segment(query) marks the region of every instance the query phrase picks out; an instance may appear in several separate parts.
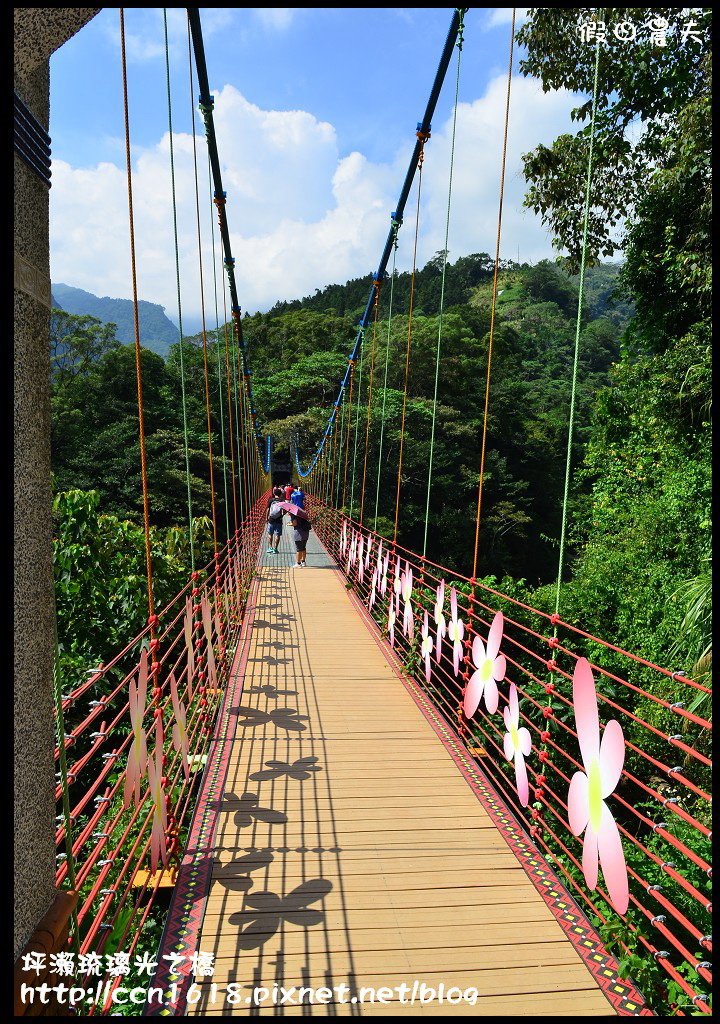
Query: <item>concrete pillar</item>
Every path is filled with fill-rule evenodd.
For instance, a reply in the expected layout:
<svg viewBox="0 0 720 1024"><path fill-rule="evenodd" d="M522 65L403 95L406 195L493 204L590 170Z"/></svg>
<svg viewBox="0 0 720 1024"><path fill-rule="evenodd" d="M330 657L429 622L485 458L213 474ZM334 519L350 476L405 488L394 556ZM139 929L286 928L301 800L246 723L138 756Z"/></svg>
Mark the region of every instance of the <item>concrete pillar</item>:
<svg viewBox="0 0 720 1024"><path fill-rule="evenodd" d="M44 141L49 123L49 56L101 9L14 9L14 91L19 102L15 108L14 205L14 605L14 830L15 878L14 959L20 952L55 900L55 817L53 752L55 744L52 678L54 644L50 466L50 382L49 339L50 285L49 262L49 184L43 169L50 150Z"/></svg>

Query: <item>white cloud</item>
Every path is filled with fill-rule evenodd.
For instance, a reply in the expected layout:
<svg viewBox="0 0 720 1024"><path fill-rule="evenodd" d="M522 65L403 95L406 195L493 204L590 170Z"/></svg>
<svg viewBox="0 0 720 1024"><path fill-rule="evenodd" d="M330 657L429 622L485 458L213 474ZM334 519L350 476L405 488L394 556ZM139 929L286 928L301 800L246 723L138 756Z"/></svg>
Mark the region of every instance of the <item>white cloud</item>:
<svg viewBox="0 0 720 1024"><path fill-rule="evenodd" d="M490 14L485 24L486 29L512 23L513 8L495 8L490 10ZM517 28L527 19L529 9L515 9L515 24Z"/></svg>
<svg viewBox="0 0 720 1024"><path fill-rule="evenodd" d="M252 9L255 15L264 27L274 30L285 30L289 28L298 9L276 8L278 9Z"/></svg>
<svg viewBox="0 0 720 1024"><path fill-rule="evenodd" d="M232 85L215 91L215 121L239 301L249 313L376 270L408 165L410 144L402 145L391 164L373 164L361 153L340 154L334 127L303 111L265 111L247 101ZM106 163L82 171L55 160L51 193L51 279L106 296L131 298L127 187L124 167ZM449 242L450 260L472 252L495 253L506 80L498 75L481 98L459 107ZM536 81L513 79L501 257L533 261L552 255L547 231L521 205L525 188L520 173L520 154L570 128L569 111L576 103L569 93L544 93ZM133 185L138 297L162 304L172 320L178 321L168 134L157 143L134 156ZM193 144L189 134L174 135L175 181L183 320L195 329L201 306ZM434 132L424 161L419 266L444 246L451 123ZM207 325L214 326L212 233L218 259L217 280L222 288L221 244L215 209L208 197L207 149L203 136L198 137L201 231ZM413 189L408 200L398 254L399 269L411 267L416 195ZM222 293L217 301L223 318Z"/></svg>

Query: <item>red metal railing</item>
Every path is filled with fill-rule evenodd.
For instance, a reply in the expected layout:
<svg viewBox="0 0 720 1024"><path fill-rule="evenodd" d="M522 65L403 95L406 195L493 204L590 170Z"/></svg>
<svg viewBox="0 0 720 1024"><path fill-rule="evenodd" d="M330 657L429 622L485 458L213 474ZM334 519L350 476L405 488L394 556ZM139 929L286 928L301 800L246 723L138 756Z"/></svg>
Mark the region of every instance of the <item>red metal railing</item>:
<svg viewBox="0 0 720 1024"><path fill-rule="evenodd" d="M150 624L110 662L64 696L62 704L66 727L64 744L70 809L70 834L75 888L80 892L75 939L76 984L94 990L100 985L104 996L83 1015L105 1014L113 1010L109 994L118 984L148 984L148 971L137 964L156 950L165 911L163 893L180 859L228 675L265 522L265 498L257 502L233 539L157 616L154 646L150 640ZM129 760L134 757L132 747L143 734L149 762L153 764L160 736L161 783L154 791L147 767L138 784L138 799L124 799ZM56 775L58 886L68 884L68 854L60 772ZM147 674L147 700L137 695ZM133 699L141 705L133 714Z"/></svg>
<svg viewBox="0 0 720 1024"><path fill-rule="evenodd" d="M688 708L710 689L684 675L664 669L593 636L553 615L531 607L478 582L461 577L388 541L311 496L308 505L315 530L348 579L382 637L391 642L404 670L432 701L564 879L579 905L585 909L621 962L651 1002L673 1014L707 1012L711 980L710 823L711 721ZM611 718L622 727L624 762L611 795L603 790L603 813L613 816L622 845L627 879L627 909L607 891L604 863L610 865L611 855L603 847L596 887L589 886L583 866L583 839L571 828L568 796L573 775L591 773L584 763L574 688L576 678L593 681L602 738ZM483 672L490 680L490 653L506 659L494 712L482 701L469 718L464 705L469 682ZM456 674L448 635L437 640L437 611L448 621L452 589L463 630ZM519 729L527 729L531 748L523 759L528 787L527 804L520 796L520 777L505 750L516 750ZM502 638L498 652L491 651L490 630L497 613L502 612ZM515 744L505 748L512 731L511 684L518 699ZM472 653L476 636L483 644L474 651L487 659L479 667ZM618 733L612 725L607 744L609 751Z"/></svg>

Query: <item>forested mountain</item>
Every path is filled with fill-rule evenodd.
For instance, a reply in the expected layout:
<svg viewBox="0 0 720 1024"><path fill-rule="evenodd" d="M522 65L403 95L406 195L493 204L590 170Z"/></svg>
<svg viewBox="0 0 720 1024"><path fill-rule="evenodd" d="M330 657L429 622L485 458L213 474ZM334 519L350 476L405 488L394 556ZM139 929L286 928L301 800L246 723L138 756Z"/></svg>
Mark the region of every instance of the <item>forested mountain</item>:
<svg viewBox="0 0 720 1024"><path fill-rule="evenodd" d="M61 283L52 284L53 305L69 313L94 317L103 324L115 324L117 339L123 344L134 343L134 306L131 300L97 296L84 290ZM169 347L179 340L179 330L166 316L164 306L140 299L138 306L141 345L164 356L168 353Z"/></svg>

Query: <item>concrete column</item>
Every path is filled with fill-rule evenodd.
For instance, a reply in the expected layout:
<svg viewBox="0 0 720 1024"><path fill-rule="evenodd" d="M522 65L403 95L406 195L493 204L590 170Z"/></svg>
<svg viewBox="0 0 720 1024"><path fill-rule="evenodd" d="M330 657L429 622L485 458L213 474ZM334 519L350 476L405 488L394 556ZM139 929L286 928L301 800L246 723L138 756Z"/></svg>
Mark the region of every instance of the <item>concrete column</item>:
<svg viewBox="0 0 720 1024"><path fill-rule="evenodd" d="M52 681L54 638L50 465L50 374L49 341L50 288L49 255L49 185L37 168L17 153L30 151L24 143L19 146L17 128L14 167L14 452L14 833L15 877L14 959L55 900L55 786L53 754L55 739ZM49 56L101 9L15 9L14 90L41 134L49 129ZM27 137L33 141L33 124Z"/></svg>

